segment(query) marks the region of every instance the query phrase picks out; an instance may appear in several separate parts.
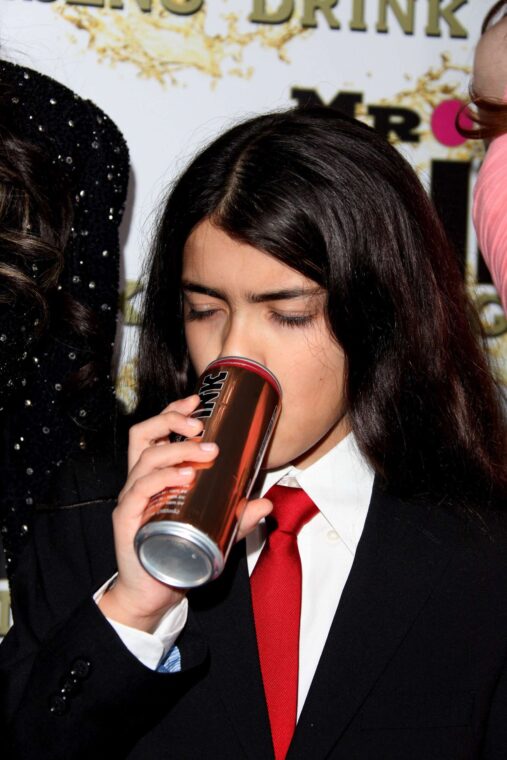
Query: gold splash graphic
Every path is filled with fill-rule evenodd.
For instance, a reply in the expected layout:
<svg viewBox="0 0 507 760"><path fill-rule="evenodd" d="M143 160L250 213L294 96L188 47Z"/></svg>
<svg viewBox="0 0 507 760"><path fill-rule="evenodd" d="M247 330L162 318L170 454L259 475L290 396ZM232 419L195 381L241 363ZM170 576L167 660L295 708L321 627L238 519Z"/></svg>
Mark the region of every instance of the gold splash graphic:
<svg viewBox="0 0 507 760"><path fill-rule="evenodd" d="M261 27L249 32L241 31L239 16L233 12L222 16L226 23L226 31L222 34L209 34L206 27L207 17L206 6L191 16L179 17L169 13L162 8L154 8L150 14L141 12L134 1L130 1L121 12L107 8L93 9L75 7L64 4L53 6L55 11L78 30L88 34L87 48L95 52L100 61L112 65L128 63L134 66L141 77L157 79L162 84L168 79L173 85L178 83L178 74L184 70L193 69L205 74L216 81L225 75L249 78L253 72L252 68L244 63L244 52L253 42L275 51L279 60L285 63L289 62L287 46L294 38L306 36L310 33L302 28L296 13L289 23L278 26Z"/></svg>
<svg viewBox="0 0 507 760"><path fill-rule="evenodd" d="M430 67L427 71L417 78L413 87L402 91L389 100L389 104L397 104L414 108L422 115L426 114L429 119L433 110L443 98L463 98L462 77L457 81L448 81L448 76L452 73L469 76L472 70L469 66L453 63L450 54L445 52L440 54L440 65L436 67ZM410 79L410 75L405 75L405 79Z"/></svg>
<svg viewBox="0 0 507 760"><path fill-rule="evenodd" d="M500 298L491 286L486 291L470 287L471 296L479 314L487 340L487 347L492 366L500 383L507 389L507 316L502 309Z"/></svg>
<svg viewBox="0 0 507 760"><path fill-rule="evenodd" d="M119 307L122 314L124 326L139 326L141 323L140 309L142 308L142 295L145 289L145 285L142 279L126 279L123 291L120 294L119 303Z"/></svg>
<svg viewBox="0 0 507 760"><path fill-rule="evenodd" d="M136 390L137 384L137 360L134 359L123 362L120 366L115 385L117 398L127 412L132 412L136 406L137 400L137 394Z"/></svg>
<svg viewBox="0 0 507 760"><path fill-rule="evenodd" d="M463 75L469 77L471 73L471 67L453 62L449 53L440 53L440 65L431 67L416 79L412 87L402 90L388 98L383 98L378 101L379 105L399 106L414 110L421 118L421 126L418 132L421 146L428 142L432 142L432 149L437 145L430 126L433 110L444 100L456 99L466 101L468 96L463 87ZM458 160L469 161L475 158L482 159L484 150L481 141L469 140L459 146L455 147L440 146L447 152L445 157L451 160ZM428 163L421 163L415 167L421 173L428 169ZM401 145L399 137L394 137L391 142L396 145ZM411 76L406 74L404 79L411 80Z"/></svg>

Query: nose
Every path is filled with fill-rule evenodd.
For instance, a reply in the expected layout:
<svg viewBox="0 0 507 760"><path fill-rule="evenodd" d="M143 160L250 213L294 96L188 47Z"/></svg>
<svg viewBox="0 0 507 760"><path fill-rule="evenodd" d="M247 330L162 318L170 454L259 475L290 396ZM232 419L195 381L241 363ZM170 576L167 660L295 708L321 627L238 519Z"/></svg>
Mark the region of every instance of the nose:
<svg viewBox="0 0 507 760"><path fill-rule="evenodd" d="M265 364L266 362L266 348L259 329L256 328L255 321L250 319L245 315L233 314L230 318L227 328L224 333L219 357L234 356L240 356L246 358Z"/></svg>

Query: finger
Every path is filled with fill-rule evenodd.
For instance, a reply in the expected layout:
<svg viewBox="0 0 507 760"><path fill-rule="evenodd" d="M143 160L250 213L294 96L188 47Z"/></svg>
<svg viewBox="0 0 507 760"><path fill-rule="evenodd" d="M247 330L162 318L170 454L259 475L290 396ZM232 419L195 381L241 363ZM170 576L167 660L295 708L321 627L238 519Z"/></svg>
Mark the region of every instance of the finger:
<svg viewBox="0 0 507 760"><path fill-rule="evenodd" d="M263 498L249 501L246 506L238 528L237 540L240 540L250 533L259 523L261 519L265 518L271 512L273 508L272 502L267 499Z"/></svg>
<svg viewBox="0 0 507 760"><path fill-rule="evenodd" d="M187 438L195 437L201 433L204 426L202 421L191 416L188 416L175 411L160 414L158 418L153 418L153 421L157 420L157 427L159 431L163 431L161 436L156 434L147 441L148 445L153 445L167 442L168 434L175 433ZM146 446L146 439L142 443Z"/></svg>
<svg viewBox="0 0 507 760"><path fill-rule="evenodd" d="M150 498L164 489L168 488L188 485L194 480L196 469L188 464L181 467L169 467L155 471L137 479L130 489L125 491L114 512L115 522L122 521L137 522L143 514Z"/></svg>
<svg viewBox="0 0 507 760"><path fill-rule="evenodd" d="M170 411L176 411L182 414L187 415L196 409L199 403L200 399L198 394L193 394L189 396L175 401L170 403L160 414L164 414Z"/></svg>
<svg viewBox="0 0 507 760"><path fill-rule="evenodd" d="M207 463L215 459L219 451L218 446L211 442L199 442L189 440L178 443L167 443L157 446L149 447L143 450L137 462L129 473L123 492L129 489L138 478L143 477L154 470L179 465L183 463Z"/></svg>
<svg viewBox="0 0 507 760"><path fill-rule="evenodd" d="M170 433L174 432L186 437L193 437L202 433L203 423L199 420L188 416L179 411L172 409L154 417L132 426L129 432L128 463L130 469L132 468L145 448L167 440Z"/></svg>
<svg viewBox="0 0 507 760"><path fill-rule="evenodd" d="M143 440L147 442L151 440L155 440L171 432L170 423L175 417L174 414L188 417L197 407L199 403L199 396L195 393L194 395L174 402L164 409L160 414L136 424L132 426L129 432L130 436L136 440Z"/></svg>

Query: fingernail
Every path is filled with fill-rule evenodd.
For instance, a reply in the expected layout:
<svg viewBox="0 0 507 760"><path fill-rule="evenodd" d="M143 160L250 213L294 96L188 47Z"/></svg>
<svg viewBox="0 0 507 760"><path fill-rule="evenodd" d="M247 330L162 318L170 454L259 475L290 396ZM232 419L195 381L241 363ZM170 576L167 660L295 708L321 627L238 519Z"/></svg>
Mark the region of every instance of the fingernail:
<svg viewBox="0 0 507 760"><path fill-rule="evenodd" d="M187 420L187 424L190 426L195 428L199 426L200 425L200 421L194 418L190 417L188 417Z"/></svg>
<svg viewBox="0 0 507 760"><path fill-rule="evenodd" d="M200 448L205 451L214 451L216 448L216 444L214 443L205 442L199 444Z"/></svg>
<svg viewBox="0 0 507 760"><path fill-rule="evenodd" d="M190 467L183 467L178 469L178 471L181 476L189 476L193 474L194 472L194 468Z"/></svg>

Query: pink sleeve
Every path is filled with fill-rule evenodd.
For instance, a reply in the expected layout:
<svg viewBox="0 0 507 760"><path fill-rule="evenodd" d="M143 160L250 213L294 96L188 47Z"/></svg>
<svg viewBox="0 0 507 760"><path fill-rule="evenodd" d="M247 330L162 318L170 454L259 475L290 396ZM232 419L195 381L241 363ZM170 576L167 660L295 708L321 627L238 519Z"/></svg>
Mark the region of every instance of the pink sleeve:
<svg viewBox="0 0 507 760"><path fill-rule="evenodd" d="M493 140L488 149L477 179L474 191L473 218L479 245L492 276L493 281L499 294L505 311L507 312L507 133Z"/></svg>

